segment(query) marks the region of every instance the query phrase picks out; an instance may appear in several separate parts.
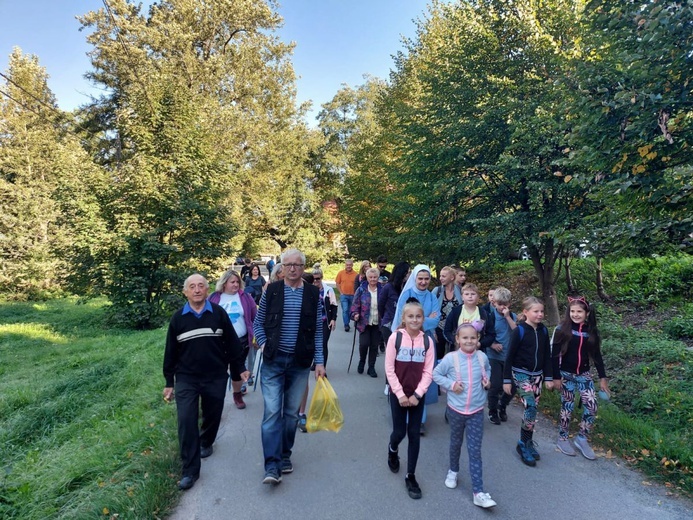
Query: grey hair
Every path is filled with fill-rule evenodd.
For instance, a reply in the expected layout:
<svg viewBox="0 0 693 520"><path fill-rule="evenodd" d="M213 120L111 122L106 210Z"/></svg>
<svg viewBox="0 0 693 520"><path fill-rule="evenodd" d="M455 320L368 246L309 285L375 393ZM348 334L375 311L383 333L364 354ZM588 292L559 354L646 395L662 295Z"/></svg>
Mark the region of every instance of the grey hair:
<svg viewBox="0 0 693 520"><path fill-rule="evenodd" d="M277 263L273 268L270 274L269 281L271 283L276 282L278 273L283 269L283 267L281 263Z"/></svg>
<svg viewBox="0 0 693 520"><path fill-rule="evenodd" d="M379 275L380 274L380 270L377 268L372 267L368 269L367 269L365 274L368 275L372 273Z"/></svg>
<svg viewBox="0 0 693 520"><path fill-rule="evenodd" d="M202 277L205 283L206 288L209 288L209 284L207 280L204 276L199 273L193 273L187 277L184 282L183 287L184 292L187 288L190 281L194 276L198 276Z"/></svg>
<svg viewBox="0 0 693 520"><path fill-rule="evenodd" d="M306 258L304 253L297 249L293 248L287 250L282 253L281 258L281 263L284 263L285 258L290 256L299 255L301 258L302 263L305 265L306 261Z"/></svg>
<svg viewBox="0 0 693 520"><path fill-rule="evenodd" d="M239 273L233 269L228 269L222 276L217 283L215 289L218 292L224 292L224 287L228 280L233 276L237 277L239 281L239 288L244 290L244 284L241 278Z"/></svg>

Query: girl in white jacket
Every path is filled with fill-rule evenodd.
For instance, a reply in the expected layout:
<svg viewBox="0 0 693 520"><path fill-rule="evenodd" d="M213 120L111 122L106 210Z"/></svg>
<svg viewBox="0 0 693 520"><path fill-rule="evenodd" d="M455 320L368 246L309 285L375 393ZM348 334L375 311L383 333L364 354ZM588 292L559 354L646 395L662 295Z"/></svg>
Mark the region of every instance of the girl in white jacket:
<svg viewBox="0 0 693 520"><path fill-rule="evenodd" d="M458 350L448 353L433 371L433 380L447 390L447 407L446 412L450 426L450 467L444 484L451 489L457 487L460 453L465 431L467 432L467 445L470 474L473 492L473 503L483 508L490 508L497 504L483 490L481 448L484 419L484 407L489 386L490 364L485 354L477 349L479 339L478 328L483 328L483 322L462 323L457 329L455 338Z"/></svg>

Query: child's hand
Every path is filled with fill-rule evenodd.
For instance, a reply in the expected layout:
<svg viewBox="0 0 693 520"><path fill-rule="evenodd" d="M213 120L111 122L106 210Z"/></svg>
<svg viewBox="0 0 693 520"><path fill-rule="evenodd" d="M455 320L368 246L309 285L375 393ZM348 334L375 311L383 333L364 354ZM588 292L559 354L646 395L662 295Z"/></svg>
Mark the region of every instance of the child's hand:
<svg viewBox="0 0 693 520"><path fill-rule="evenodd" d="M555 383L552 381L544 381L545 388L549 390L553 390L555 388L554 385Z"/></svg>
<svg viewBox="0 0 693 520"><path fill-rule="evenodd" d="M453 393L459 394L462 393L464 387L463 384L459 382L455 382L452 387L451 389Z"/></svg>
<svg viewBox="0 0 693 520"><path fill-rule="evenodd" d="M436 318L438 317L438 313L439 312L436 311L432 312L429 316L429 318Z"/></svg>
<svg viewBox="0 0 693 520"><path fill-rule="evenodd" d="M410 402L408 398L406 396L402 396L404 397L399 398L399 402L400 406L404 407L408 407L410 406Z"/></svg>
<svg viewBox="0 0 693 520"><path fill-rule="evenodd" d="M600 381L600 389L606 393L610 398L611 394L608 383L608 379L606 378L601 378Z"/></svg>
<svg viewBox="0 0 693 520"><path fill-rule="evenodd" d="M409 406L414 407L418 405L420 401L416 398L417 397L413 395L409 397Z"/></svg>
<svg viewBox="0 0 693 520"><path fill-rule="evenodd" d="M490 386L490 382L488 378L484 377L481 382L484 389L488 389Z"/></svg>
<svg viewBox="0 0 693 520"><path fill-rule="evenodd" d="M506 383L507 384L503 384L503 390L507 395L511 395L512 389L512 384Z"/></svg>

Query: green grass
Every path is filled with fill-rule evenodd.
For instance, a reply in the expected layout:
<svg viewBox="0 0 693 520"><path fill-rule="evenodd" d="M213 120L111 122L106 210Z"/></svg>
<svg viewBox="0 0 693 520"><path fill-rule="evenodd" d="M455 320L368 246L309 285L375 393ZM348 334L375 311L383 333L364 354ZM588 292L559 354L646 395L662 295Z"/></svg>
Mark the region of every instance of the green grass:
<svg viewBox="0 0 693 520"><path fill-rule="evenodd" d="M0 303L0 459L4 464L0 476L0 517L24 519L109 517L118 513L118 518L153 518L166 515L176 499L179 468L174 407L164 403L161 397L163 382L161 367L165 334L163 330L135 333L106 329L104 323L105 301L95 301L81 306L76 299L61 299L39 304Z"/></svg>

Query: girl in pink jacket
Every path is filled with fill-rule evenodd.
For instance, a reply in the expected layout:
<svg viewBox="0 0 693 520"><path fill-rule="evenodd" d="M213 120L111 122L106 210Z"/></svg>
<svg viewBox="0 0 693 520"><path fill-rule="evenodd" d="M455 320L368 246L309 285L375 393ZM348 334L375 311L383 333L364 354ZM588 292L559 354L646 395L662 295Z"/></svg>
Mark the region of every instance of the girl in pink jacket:
<svg viewBox="0 0 693 520"><path fill-rule="evenodd" d="M398 454L398 445L408 435L408 450L407 471L405 482L409 496L414 499L421 499L422 493L415 476L415 472L420 446L420 430L424 406L423 398L432 380L432 371L435 359L435 347L430 337L426 336L422 330L424 315L422 306L415 298L411 298L404 306L402 313L402 326L389 337L385 355L385 370L390 389L389 399L392 412L393 430L390 436L388 452L388 466L393 473L398 473L400 465Z"/></svg>

